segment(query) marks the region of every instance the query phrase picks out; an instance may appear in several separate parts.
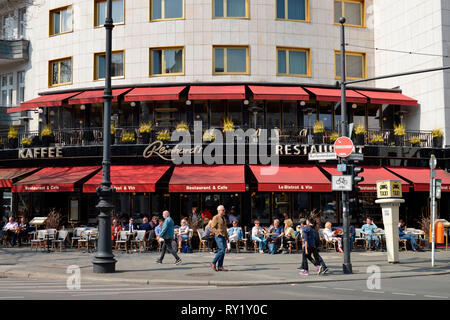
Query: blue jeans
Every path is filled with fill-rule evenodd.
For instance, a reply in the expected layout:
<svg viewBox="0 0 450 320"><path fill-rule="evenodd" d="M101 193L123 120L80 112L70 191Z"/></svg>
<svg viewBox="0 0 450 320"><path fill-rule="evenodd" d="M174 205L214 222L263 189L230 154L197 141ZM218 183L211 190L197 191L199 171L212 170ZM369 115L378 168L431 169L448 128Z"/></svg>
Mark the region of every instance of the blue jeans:
<svg viewBox="0 0 450 320"><path fill-rule="evenodd" d="M216 263L218 268L222 268L225 255L226 243L226 239L222 236L215 236L215 239L218 249L217 253L212 263L215 265L216 265Z"/></svg>
<svg viewBox="0 0 450 320"><path fill-rule="evenodd" d="M266 249L267 239L266 239L263 237L254 237L253 235L252 240L258 242L259 244L259 248L260 250L264 250Z"/></svg>
<svg viewBox="0 0 450 320"><path fill-rule="evenodd" d="M372 246L372 242L374 239L375 243L375 249L377 249L379 245L379 237L375 235L365 235L364 237L368 242L368 248L371 248Z"/></svg>
<svg viewBox="0 0 450 320"><path fill-rule="evenodd" d="M409 240L412 248L414 251L416 248L416 240L414 236L415 235L409 234L405 234L407 235L400 236L400 239L404 239Z"/></svg>

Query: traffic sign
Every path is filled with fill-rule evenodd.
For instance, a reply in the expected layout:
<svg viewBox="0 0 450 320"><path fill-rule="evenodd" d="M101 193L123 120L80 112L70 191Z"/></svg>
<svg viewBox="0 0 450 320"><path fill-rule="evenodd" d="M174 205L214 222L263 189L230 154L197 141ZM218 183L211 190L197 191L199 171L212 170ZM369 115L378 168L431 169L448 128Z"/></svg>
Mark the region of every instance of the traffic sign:
<svg viewBox="0 0 450 320"><path fill-rule="evenodd" d="M350 175L333 175L332 178L332 191L352 191L352 176Z"/></svg>
<svg viewBox="0 0 450 320"><path fill-rule="evenodd" d="M338 157L342 157L344 158L349 156L353 151L354 147L353 143L351 139L347 137L340 137L335 141L334 146L334 150Z"/></svg>
<svg viewBox="0 0 450 320"><path fill-rule="evenodd" d="M308 160L313 161L321 161L332 160L336 160L337 158L336 153L332 152L333 153L327 153L321 152L323 153L309 153L308 158Z"/></svg>

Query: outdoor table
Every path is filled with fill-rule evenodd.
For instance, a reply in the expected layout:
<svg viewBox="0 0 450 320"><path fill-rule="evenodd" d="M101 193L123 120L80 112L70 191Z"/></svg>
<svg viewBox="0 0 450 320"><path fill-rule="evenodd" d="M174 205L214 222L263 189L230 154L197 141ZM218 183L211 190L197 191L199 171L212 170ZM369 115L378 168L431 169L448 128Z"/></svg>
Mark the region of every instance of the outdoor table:
<svg viewBox="0 0 450 320"><path fill-rule="evenodd" d="M47 245L47 253L50 253L51 252L50 245L50 234L47 232L46 231L45 237Z"/></svg>
<svg viewBox="0 0 450 320"><path fill-rule="evenodd" d="M375 235L379 237L380 241L380 250L384 251L383 244L383 237L385 236L385 232L384 231L382 232L374 232Z"/></svg>

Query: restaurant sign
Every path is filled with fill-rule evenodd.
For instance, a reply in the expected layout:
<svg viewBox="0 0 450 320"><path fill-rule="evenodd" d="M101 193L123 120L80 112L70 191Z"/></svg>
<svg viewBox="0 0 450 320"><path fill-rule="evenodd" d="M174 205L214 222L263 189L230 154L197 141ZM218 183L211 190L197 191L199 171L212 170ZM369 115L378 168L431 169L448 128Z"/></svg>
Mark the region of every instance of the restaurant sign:
<svg viewBox="0 0 450 320"><path fill-rule="evenodd" d="M28 159L49 158L61 158L62 156L62 148L60 147L43 147L39 148L23 148L18 150L18 159Z"/></svg>

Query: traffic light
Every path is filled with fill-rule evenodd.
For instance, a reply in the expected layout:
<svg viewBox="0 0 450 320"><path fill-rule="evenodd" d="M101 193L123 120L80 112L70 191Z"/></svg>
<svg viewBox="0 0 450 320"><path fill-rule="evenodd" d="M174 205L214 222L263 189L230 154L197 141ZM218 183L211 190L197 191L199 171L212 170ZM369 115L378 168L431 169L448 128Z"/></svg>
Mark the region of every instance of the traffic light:
<svg viewBox="0 0 450 320"><path fill-rule="evenodd" d="M357 187L358 183L360 183L364 181L364 177L358 175L364 172L364 168L355 166L356 165L347 165L347 170L346 174L351 175L352 177L353 192L359 192L360 190L361 189Z"/></svg>
<svg viewBox="0 0 450 320"><path fill-rule="evenodd" d="M441 199L441 195L442 181L441 179L435 179L435 196L437 199Z"/></svg>

